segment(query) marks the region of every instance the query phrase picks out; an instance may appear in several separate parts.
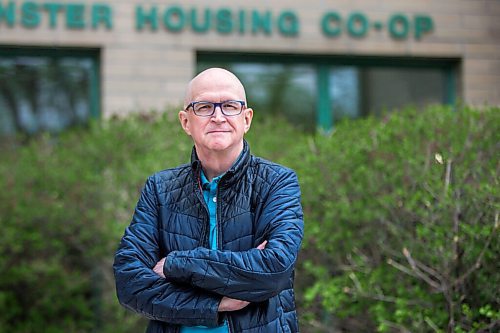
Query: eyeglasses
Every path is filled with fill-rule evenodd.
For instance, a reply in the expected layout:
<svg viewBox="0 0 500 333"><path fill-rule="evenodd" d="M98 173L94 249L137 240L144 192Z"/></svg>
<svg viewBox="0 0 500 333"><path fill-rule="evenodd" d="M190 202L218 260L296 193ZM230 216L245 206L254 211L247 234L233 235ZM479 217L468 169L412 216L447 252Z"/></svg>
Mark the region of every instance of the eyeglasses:
<svg viewBox="0 0 500 333"><path fill-rule="evenodd" d="M228 116L234 116L239 115L242 111L245 105L245 101L233 100L227 100L229 101L218 102L220 103L214 102L200 101L192 102L186 107L186 111L191 107L195 115L203 117L208 117L212 116L215 112L216 107L219 106L223 115Z"/></svg>

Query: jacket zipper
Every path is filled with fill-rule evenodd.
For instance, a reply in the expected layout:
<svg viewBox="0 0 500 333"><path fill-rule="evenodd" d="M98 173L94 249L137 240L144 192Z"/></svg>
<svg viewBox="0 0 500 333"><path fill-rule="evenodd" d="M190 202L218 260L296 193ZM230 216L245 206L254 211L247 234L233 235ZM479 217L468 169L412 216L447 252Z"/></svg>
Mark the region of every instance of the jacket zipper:
<svg viewBox="0 0 500 333"><path fill-rule="evenodd" d="M233 331L231 327L232 324L229 316L226 313L226 317L228 326L228 333L231 333Z"/></svg>
<svg viewBox="0 0 500 333"><path fill-rule="evenodd" d="M216 200L216 214L215 218L216 222L216 230L217 238L216 236L217 245L217 249L221 249L222 241L221 242L222 236L222 228L220 228L219 218L220 214L219 195L219 190L222 179L221 178L217 186L215 198ZM210 220L210 213L209 211L203 195L203 189L201 185L201 179L199 176L198 181L198 187L200 191L198 193L198 199L202 201L204 207L208 217ZM205 244L203 244L209 246L209 240L207 236L207 232L208 228L206 228L206 222L202 232L202 239ZM227 322L228 329L228 333L232 333L233 331L230 317L226 314L223 314ZM180 332L180 329L177 331Z"/></svg>
<svg viewBox="0 0 500 333"><path fill-rule="evenodd" d="M216 228L217 240L216 238L217 244L217 248L218 250L222 250L222 244L221 240L222 236L222 228L220 228L219 218L220 214L219 195L220 183L222 179L221 178L217 186L215 198L216 200L216 214L215 218L216 222Z"/></svg>
<svg viewBox="0 0 500 333"><path fill-rule="evenodd" d="M208 217L209 220L210 216L209 218L209 212L208 207L204 199L202 186L201 183L201 178L198 174L197 178L197 182L199 191L196 192L198 199L202 204ZM199 245L207 247L208 246L207 227L207 222L210 222L205 219L202 227L202 231L200 239L201 239L201 244Z"/></svg>
<svg viewBox="0 0 500 333"><path fill-rule="evenodd" d="M217 249L222 250L222 230L220 220L220 213L221 209L220 208L219 200L220 194L219 196L221 181L222 183L222 177L217 185L216 194L215 199L216 197L216 222L217 244ZM228 333L230 333L233 331L231 327L231 319L227 313L225 313L224 315L226 322L227 320Z"/></svg>

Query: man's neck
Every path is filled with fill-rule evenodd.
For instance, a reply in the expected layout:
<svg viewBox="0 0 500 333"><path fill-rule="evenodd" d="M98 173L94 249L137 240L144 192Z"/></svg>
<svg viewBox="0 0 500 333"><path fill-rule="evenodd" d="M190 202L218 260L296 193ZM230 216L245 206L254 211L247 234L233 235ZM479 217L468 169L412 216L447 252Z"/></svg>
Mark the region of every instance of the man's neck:
<svg viewBox="0 0 500 333"><path fill-rule="evenodd" d="M203 170L208 180L210 181L214 178L224 173L230 169L239 156L243 148L243 141L240 145L232 148L228 150L220 151L210 151L197 148L197 153L198 157L201 162Z"/></svg>

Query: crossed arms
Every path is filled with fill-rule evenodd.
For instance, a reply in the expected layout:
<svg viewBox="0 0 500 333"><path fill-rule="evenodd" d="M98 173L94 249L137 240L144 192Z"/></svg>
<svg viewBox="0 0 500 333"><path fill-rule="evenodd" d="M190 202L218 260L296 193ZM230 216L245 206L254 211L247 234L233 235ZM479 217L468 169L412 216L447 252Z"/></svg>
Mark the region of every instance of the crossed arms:
<svg viewBox="0 0 500 333"><path fill-rule="evenodd" d="M253 249L238 252L215 250L200 247L189 251L171 251L166 258L160 258L158 227L157 204L154 176L149 178L143 190L131 224L127 229L115 257L114 267L118 297L121 304L151 319L190 326L199 325L213 327L219 324L218 312L242 309L249 302L262 302L274 296L287 287L295 264L303 233L302 211L300 205L300 193L296 176L293 172L287 170L277 176L262 207L258 222L266 225L266 242Z"/></svg>

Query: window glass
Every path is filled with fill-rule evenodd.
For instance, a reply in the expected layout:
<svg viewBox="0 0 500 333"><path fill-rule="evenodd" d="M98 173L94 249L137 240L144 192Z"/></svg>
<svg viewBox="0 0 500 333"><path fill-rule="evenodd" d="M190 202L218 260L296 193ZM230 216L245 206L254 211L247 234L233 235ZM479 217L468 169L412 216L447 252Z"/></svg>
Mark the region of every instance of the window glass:
<svg viewBox="0 0 500 333"><path fill-rule="evenodd" d="M391 110L404 107L409 105L420 107L431 104L439 104L444 102L445 98L445 71L440 69L412 68L368 68L361 70L361 78L363 90L363 106L368 113L373 113L378 114L385 110Z"/></svg>
<svg viewBox="0 0 500 333"><path fill-rule="evenodd" d="M344 118L358 118L361 114L359 71L356 67L350 67L347 66L343 67L332 67L329 74L329 89L333 122L335 123Z"/></svg>
<svg viewBox="0 0 500 333"><path fill-rule="evenodd" d="M278 114L284 116L292 123L306 130L314 130L316 126L316 119L315 115L317 94L316 91L316 73L315 68L311 65L293 64L293 65L274 63L241 63L221 64L201 62L198 67L198 71L214 66L223 67L233 72L239 77L246 89L248 105L253 108L255 113L265 113Z"/></svg>
<svg viewBox="0 0 500 333"><path fill-rule="evenodd" d="M10 56L0 55L0 134L12 134L19 131L30 134L42 131L56 132L72 125L85 123L91 115L91 92L95 62L93 58L77 57L59 57L23 55Z"/></svg>

